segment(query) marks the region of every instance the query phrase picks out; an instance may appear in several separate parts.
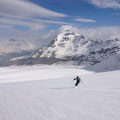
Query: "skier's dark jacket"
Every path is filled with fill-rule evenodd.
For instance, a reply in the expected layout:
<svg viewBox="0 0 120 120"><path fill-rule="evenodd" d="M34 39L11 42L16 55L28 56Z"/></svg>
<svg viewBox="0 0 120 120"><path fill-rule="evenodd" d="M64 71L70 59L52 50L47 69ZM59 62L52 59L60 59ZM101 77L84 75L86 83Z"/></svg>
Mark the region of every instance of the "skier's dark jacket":
<svg viewBox="0 0 120 120"><path fill-rule="evenodd" d="M81 79L77 76L74 80L77 80L77 82L80 82Z"/></svg>

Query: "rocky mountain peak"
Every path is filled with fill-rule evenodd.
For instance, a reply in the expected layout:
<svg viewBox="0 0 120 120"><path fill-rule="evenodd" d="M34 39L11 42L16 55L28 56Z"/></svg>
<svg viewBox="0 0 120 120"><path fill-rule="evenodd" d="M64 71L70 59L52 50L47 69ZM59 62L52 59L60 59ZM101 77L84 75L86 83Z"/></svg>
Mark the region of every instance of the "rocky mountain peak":
<svg viewBox="0 0 120 120"><path fill-rule="evenodd" d="M101 39L94 39L88 38L85 36L84 35L75 33L73 30L69 29L64 29L66 30L61 31L53 41L47 46L41 49L36 50L28 60L25 60L27 64L41 63L45 63L52 64L54 63L62 60L63 64L65 62L71 61L76 64L79 65L88 66L92 66L93 69L95 65L96 66L98 66L95 68L105 69L109 69L107 68L114 69L112 68L117 69L117 67L120 63L120 39L117 38L113 39L109 39L105 40ZM107 64L105 63L107 60ZM112 64L111 62L112 60Z"/></svg>

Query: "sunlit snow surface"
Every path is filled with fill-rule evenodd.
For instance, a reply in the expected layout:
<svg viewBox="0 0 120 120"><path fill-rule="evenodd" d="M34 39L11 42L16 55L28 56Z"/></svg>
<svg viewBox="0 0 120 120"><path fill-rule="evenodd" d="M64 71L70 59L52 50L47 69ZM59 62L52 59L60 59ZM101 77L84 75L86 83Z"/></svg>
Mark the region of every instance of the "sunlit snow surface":
<svg viewBox="0 0 120 120"><path fill-rule="evenodd" d="M0 120L120 120L120 71L107 72L101 73L95 73L81 69L77 67L66 67L44 66L28 66L26 67L16 67L0 68ZM76 88L74 88L74 83L73 79L76 75L80 76L83 82Z"/></svg>

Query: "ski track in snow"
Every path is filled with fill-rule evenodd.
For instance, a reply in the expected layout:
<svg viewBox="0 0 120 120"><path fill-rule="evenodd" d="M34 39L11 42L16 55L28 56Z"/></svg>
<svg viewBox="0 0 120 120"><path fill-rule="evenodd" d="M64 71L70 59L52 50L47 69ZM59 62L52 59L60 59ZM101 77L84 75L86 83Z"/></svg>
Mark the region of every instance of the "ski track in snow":
<svg viewBox="0 0 120 120"><path fill-rule="evenodd" d="M51 66L53 67L45 66L33 67L20 67L0 68L0 120L120 120L120 79L119 81L120 75L120 71L107 72L103 73L95 73L83 70L84 69L77 69L74 67L57 67ZM84 84L81 83L77 88L74 88L74 81L72 82L73 79L76 75L80 75Z"/></svg>

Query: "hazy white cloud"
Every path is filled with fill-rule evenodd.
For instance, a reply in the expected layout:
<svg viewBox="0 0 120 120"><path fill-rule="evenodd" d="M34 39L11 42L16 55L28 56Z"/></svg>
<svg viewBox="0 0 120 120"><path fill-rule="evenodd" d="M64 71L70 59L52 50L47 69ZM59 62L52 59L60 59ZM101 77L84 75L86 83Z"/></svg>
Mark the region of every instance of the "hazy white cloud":
<svg viewBox="0 0 120 120"><path fill-rule="evenodd" d="M82 28L74 26L62 25L64 26L62 26L57 30L53 30L46 32L40 32L37 27L32 29L30 29L26 31L19 31L15 29L12 29L11 27L10 31L0 31L0 39L1 41L10 39L11 38L22 38L36 45L36 48L43 47L41 46L46 45L56 37L58 33L59 33L67 29L70 29L74 31L75 33L84 35L85 36L89 38L96 39L109 39L120 38L120 26L116 27L118 26L103 27L87 28Z"/></svg>
<svg viewBox="0 0 120 120"><path fill-rule="evenodd" d="M75 31L77 31L81 34L82 34L90 38L97 39L106 39L104 40L108 39L112 39L119 38L120 40L120 26L108 26L110 27L106 26L108 27L102 27L88 28L77 28L77 30Z"/></svg>
<svg viewBox="0 0 120 120"><path fill-rule="evenodd" d="M116 15L120 15L120 13L115 13Z"/></svg>
<svg viewBox="0 0 120 120"><path fill-rule="evenodd" d="M120 9L120 0L87 0L88 2L98 7L103 8L107 8Z"/></svg>
<svg viewBox="0 0 120 120"><path fill-rule="evenodd" d="M76 20L74 21L83 22L90 22L92 23L97 22L95 20L82 18L77 18L73 20Z"/></svg>
<svg viewBox="0 0 120 120"><path fill-rule="evenodd" d="M15 27L15 25L21 26L21 28L28 27L29 30L42 30L49 24L68 24L68 23L58 20L47 20L50 18L58 18L59 20L59 17L66 17L67 15L60 13L49 10L38 5L30 2L27 0L0 0L0 24L2 24L2 25L0 29L5 28L4 24L8 26L8 25L14 27ZM37 19L33 17L39 17L43 19ZM12 30L7 27L6 28L7 31Z"/></svg>
<svg viewBox="0 0 120 120"><path fill-rule="evenodd" d="M34 40L34 44L37 45L35 46L39 48L47 45L53 40L55 39L55 38L58 34L58 30L50 30L49 32L41 34L39 38L38 39L37 38L35 42Z"/></svg>
<svg viewBox="0 0 120 120"><path fill-rule="evenodd" d="M5 16L7 17L1 17L0 20L0 41L5 41L11 38L22 38L28 40L28 41L36 44L36 47L40 47L46 43L46 41L49 41L53 38L50 36L55 36L51 32L49 33L45 33L41 32L44 30L47 31L47 27L52 24L58 24L62 25L69 24L61 21L49 20L38 19L34 18L21 17L17 18L12 16L13 17L9 16ZM49 39L47 38L50 37ZM55 34L55 31L54 32Z"/></svg>
<svg viewBox="0 0 120 120"><path fill-rule="evenodd" d="M0 24L0 29L10 29L14 26L11 25L8 25Z"/></svg>
<svg viewBox="0 0 120 120"><path fill-rule="evenodd" d="M28 27L28 29L37 30L43 30L47 25L56 24L62 24L60 25L70 24L62 21L49 20L39 19L33 18L35 19L31 18L18 18L20 19L13 17L1 17L0 20L0 24L2 24L2 29L4 24L4 28L6 23L7 27L8 25L11 26L9 25L13 26L11 25L15 26L13 25L18 25L22 27Z"/></svg>
<svg viewBox="0 0 120 120"><path fill-rule="evenodd" d="M74 26L65 25L61 26L58 30L52 30L49 32L42 35L41 34L40 40L39 38L36 42L39 47L41 42L43 44L40 46L45 45L46 45L51 41L60 33L63 31L64 31L68 29L72 29L71 30L78 34L84 35L86 37L93 39L101 39L105 40L108 39L112 39L119 38L120 40L120 26L116 27L118 26L103 27L87 28L82 28Z"/></svg>
<svg viewBox="0 0 120 120"><path fill-rule="evenodd" d="M36 23L29 21L22 20L18 19L6 18L0 18L0 23L2 24L11 25L15 26L14 25L24 26L22 27L28 27L28 29L36 29L34 28L41 30L44 28L45 28L46 25L40 23ZM36 28L36 26L37 26L37 27Z"/></svg>
<svg viewBox="0 0 120 120"><path fill-rule="evenodd" d="M32 26L31 30L43 30L45 27L45 25L41 25L37 24L33 26Z"/></svg>
<svg viewBox="0 0 120 120"><path fill-rule="evenodd" d="M18 16L23 16L27 17L25 16L34 17L66 17L67 15L60 13L50 10L47 9L42 7L42 6L37 5L33 3L29 2L25 0L0 0L0 13L7 15Z"/></svg>
<svg viewBox="0 0 120 120"><path fill-rule="evenodd" d="M87 28L83 28L75 26L69 26L65 25L63 26L58 30L61 32L67 29L71 29L73 31L78 34L81 34L89 38L98 39L109 39L120 38L120 26L116 26L102 27Z"/></svg>
<svg viewBox="0 0 120 120"><path fill-rule="evenodd" d="M60 25L67 24L71 24L66 22L60 21L50 20L38 19L34 19L35 22L37 22L49 24L62 24Z"/></svg>

